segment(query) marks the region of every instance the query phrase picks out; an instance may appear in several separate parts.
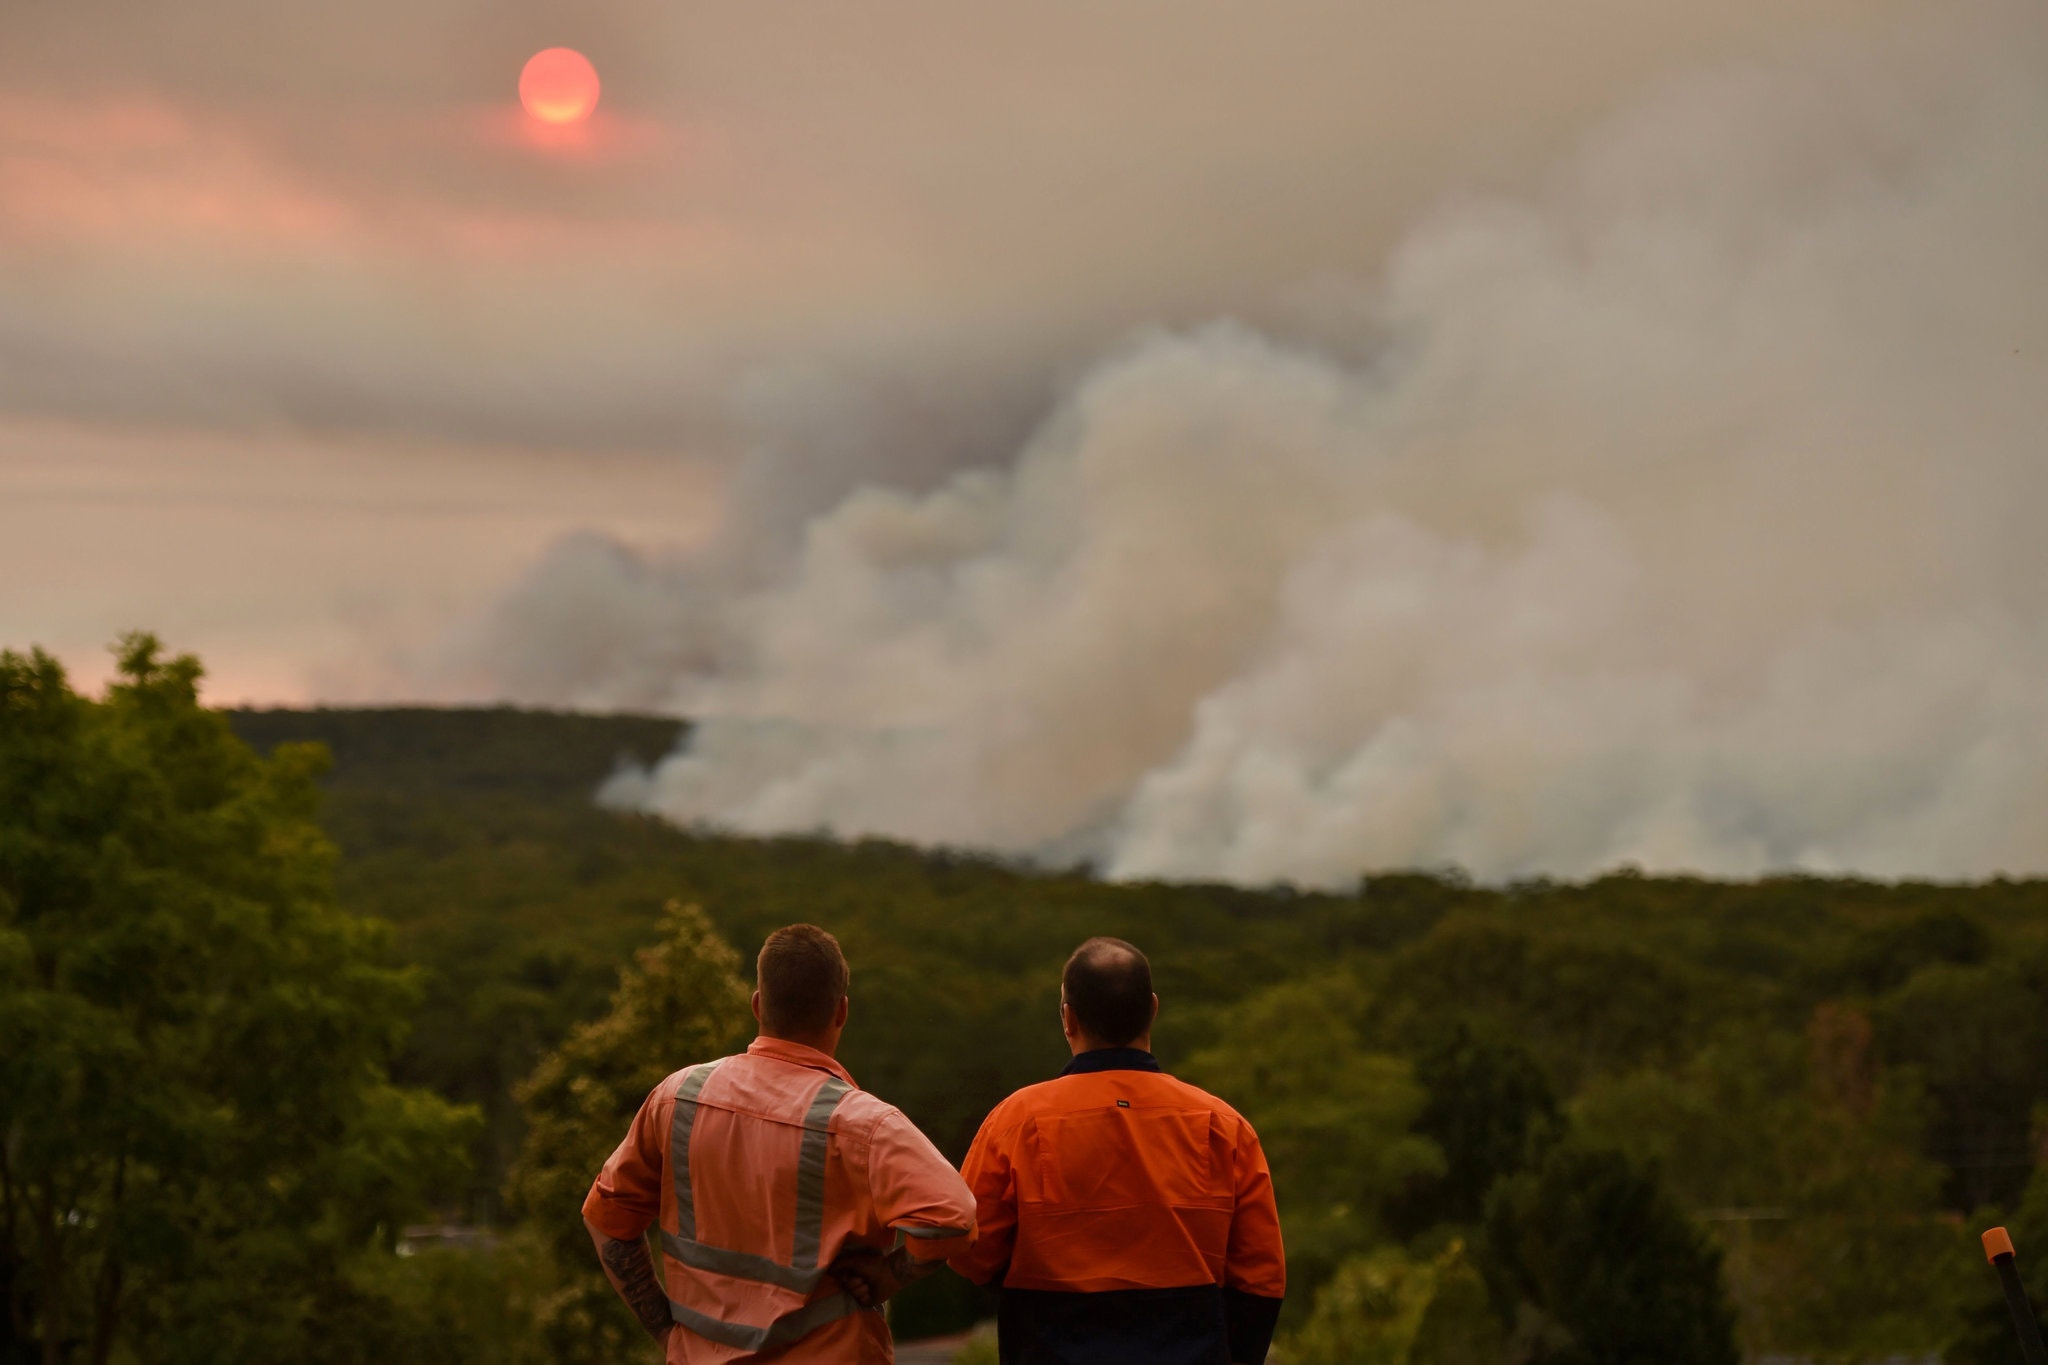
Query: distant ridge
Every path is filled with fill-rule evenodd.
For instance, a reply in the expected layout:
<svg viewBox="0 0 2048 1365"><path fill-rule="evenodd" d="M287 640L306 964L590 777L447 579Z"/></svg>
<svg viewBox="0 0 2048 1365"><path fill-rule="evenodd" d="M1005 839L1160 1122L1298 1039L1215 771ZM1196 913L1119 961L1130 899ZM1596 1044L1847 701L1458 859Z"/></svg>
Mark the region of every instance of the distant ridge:
<svg viewBox="0 0 2048 1365"><path fill-rule="evenodd" d="M314 741L326 745L335 760L329 788L432 795L491 795L556 804L587 804L600 784L623 763L652 764L674 749L688 725L676 719L642 715L605 715L500 707L396 707L388 708L236 709L225 713L235 731L253 747L266 752L280 743Z"/></svg>

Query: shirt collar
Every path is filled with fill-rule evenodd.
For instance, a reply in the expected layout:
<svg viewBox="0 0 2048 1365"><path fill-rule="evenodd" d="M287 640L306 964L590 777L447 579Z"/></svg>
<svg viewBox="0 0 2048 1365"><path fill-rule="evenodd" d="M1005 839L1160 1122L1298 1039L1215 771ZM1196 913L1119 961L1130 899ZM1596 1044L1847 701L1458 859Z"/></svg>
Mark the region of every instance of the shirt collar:
<svg viewBox="0 0 2048 1365"><path fill-rule="evenodd" d="M768 1058L799 1066L825 1071L858 1088L851 1074L832 1056L819 1050L783 1039L759 1036L748 1046L747 1055Z"/></svg>
<svg viewBox="0 0 2048 1365"><path fill-rule="evenodd" d="M1116 1070L1131 1070L1161 1072L1162 1068L1152 1052L1130 1047L1114 1047L1087 1051L1074 1056L1060 1074L1064 1076Z"/></svg>

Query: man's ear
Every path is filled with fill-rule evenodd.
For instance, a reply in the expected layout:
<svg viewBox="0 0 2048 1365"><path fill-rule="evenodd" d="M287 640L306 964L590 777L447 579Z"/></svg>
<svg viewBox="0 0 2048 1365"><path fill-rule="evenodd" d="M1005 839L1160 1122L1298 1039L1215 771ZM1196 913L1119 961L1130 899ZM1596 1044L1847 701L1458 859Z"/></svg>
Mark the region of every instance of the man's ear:
<svg viewBox="0 0 2048 1365"><path fill-rule="evenodd" d="M752 993L750 1005L753 1017L758 1022L762 1021L761 994L758 989Z"/></svg>
<svg viewBox="0 0 2048 1365"><path fill-rule="evenodd" d="M1160 1004L1158 995L1154 993L1151 998L1152 1000L1151 1017L1155 1023L1159 1012Z"/></svg>
<svg viewBox="0 0 2048 1365"><path fill-rule="evenodd" d="M837 1004L833 1020L833 1027L843 1029L846 1024L849 1014L850 996L841 996Z"/></svg>
<svg viewBox="0 0 2048 1365"><path fill-rule="evenodd" d="M1060 1016L1063 1035L1069 1039L1077 1038L1079 1034L1079 1029L1071 1008L1063 1001L1060 1006Z"/></svg>

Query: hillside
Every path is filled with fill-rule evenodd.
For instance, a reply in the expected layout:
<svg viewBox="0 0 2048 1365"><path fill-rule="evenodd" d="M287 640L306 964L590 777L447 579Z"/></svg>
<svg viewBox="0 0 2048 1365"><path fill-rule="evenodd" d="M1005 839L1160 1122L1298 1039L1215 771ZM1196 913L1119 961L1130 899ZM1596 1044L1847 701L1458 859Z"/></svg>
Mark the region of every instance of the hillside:
<svg viewBox="0 0 2048 1365"><path fill-rule="evenodd" d="M488 1221L520 1131L509 1089L574 1022L601 1012L611 985L670 897L699 903L743 956L776 924L811 919L838 932L854 965L855 1020L843 1055L861 1083L903 1106L956 1158L997 1098L1056 1071L1065 1056L1054 1018L1060 960L1089 933L1127 936L1151 953L1164 1006L1157 1046L1167 1064L1215 1079L1256 1119L1284 1128L1308 1101L1288 1089L1290 1071L1334 1066L1349 1094L1294 1147L1275 1142L1276 1177L1299 1205L1339 1213L1289 1216L1307 1284L1402 1219L1428 1183L1353 1170L1319 1124L1380 1125L1346 1140L1384 1143L1419 1116L1405 1073L1456 1027L1529 1057L1584 1131L1662 1164L1676 1196L1730 1243L1733 1287L1751 1344L1825 1344L1868 1316L1800 1280L1813 1231L1879 1215L1906 1220L1881 1245L1932 1265L1894 1270L1885 1294L1926 1300L1917 1327L1862 1326L1908 1344L1931 1339L1954 1312L1944 1218L2017 1200L2033 1169L2032 1113L2048 1096L2048 885L2034 881L1962 886L1784 877L1743 884L1620 873L1588 883L1477 887L1452 874L1371 876L1345 895L1207 885L1108 885L1080 872L1036 872L987 858L872 842L728 838L596 808L589 796L618 762L666 753L680 730L674 721L507 711L237 712L233 725L255 745L315 739L334 751L325 819L343 852L338 884L348 906L391 923L394 954L421 969L423 992L405 1077L482 1105L491 1119L467 1212ZM1807 1209L1783 1226L1716 1223L1726 1207ZM1850 1169L1827 1175L1812 1151L1837 1150ZM931 1305L935 1326L958 1320L964 1306ZM1874 1213L1844 1190L1892 1202Z"/></svg>
<svg viewBox="0 0 2048 1365"><path fill-rule="evenodd" d="M620 761L648 761L668 751L681 728L674 721L495 710L235 711L234 728L257 748L313 740L333 753L324 820L344 854L338 877L345 903L393 924L397 953L426 971L429 987L411 1062L415 1076L509 1117L506 1089L571 1022L598 1011L619 967L645 940L667 898L699 902L742 950L780 923L808 917L840 932L860 974L864 1020L848 1048L864 1079L892 1075L957 1154L1013 1068L992 1061L969 1076L929 1074L900 1032L946 995L987 1014L990 1033L1020 1036L1020 1057L1041 1068L1059 1060L1057 1029L1022 1036L1008 1017L1050 1018L1059 962L1077 939L1098 931L1153 939L1184 1000L1226 1002L1254 983L1283 978L1304 955L1371 939L1386 947L1425 929L1437 911L1386 897L1368 914L1354 899L1221 887L1108 887L1084 875L1035 873L983 857L814 838L747 840L684 831L656 820L598 809L591 796Z"/></svg>

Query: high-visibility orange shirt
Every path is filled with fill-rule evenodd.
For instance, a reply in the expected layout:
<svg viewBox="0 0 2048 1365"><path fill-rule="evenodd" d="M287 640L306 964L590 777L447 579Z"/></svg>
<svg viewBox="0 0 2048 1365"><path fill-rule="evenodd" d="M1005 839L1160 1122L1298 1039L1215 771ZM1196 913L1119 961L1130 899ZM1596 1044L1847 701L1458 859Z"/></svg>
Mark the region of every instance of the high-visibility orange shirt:
<svg viewBox="0 0 2048 1365"><path fill-rule="evenodd" d="M1005 1359L1262 1360L1285 1289L1285 1254L1268 1165L1253 1127L1224 1101L1160 1071L1152 1055L1134 1048L1081 1053L1061 1077L1023 1089L998 1106L983 1123L962 1170L977 1198L978 1240L949 1263L968 1280L1002 1286ZM1148 1341L1147 1314L1159 1316L1157 1350Z"/></svg>
<svg viewBox="0 0 2048 1365"><path fill-rule="evenodd" d="M901 1236L919 1259L939 1258L967 1249L972 1243L974 1200L954 1168L899 1110L857 1088L844 1068L825 1053L781 1040L760 1037L743 1054L675 1072L651 1093L585 1199L583 1213L599 1230L621 1241L639 1238L658 1221L662 1230L664 1278L677 1328L668 1337L669 1365L751 1361L884 1363L894 1360L890 1336L880 1313L860 1311L823 1271L838 1253L854 1245L888 1249Z"/></svg>

